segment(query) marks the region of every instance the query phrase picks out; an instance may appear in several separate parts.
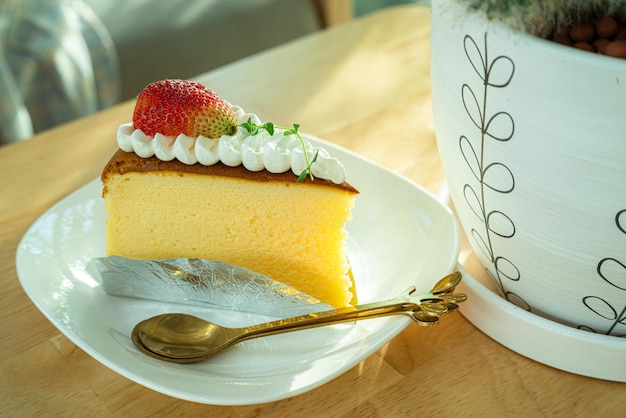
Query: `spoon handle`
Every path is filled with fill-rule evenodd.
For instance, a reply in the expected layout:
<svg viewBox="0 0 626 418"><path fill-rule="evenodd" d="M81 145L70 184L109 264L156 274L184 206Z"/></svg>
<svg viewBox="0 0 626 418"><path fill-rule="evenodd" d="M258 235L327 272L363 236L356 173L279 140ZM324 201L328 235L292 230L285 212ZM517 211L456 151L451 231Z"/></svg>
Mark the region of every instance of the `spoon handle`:
<svg viewBox="0 0 626 418"><path fill-rule="evenodd" d="M429 294L418 296L412 296L416 289L412 286L399 296L393 299L331 310L283 319L238 329L239 335L235 338L236 342L258 337L278 334L293 331L365 319L388 316L395 314L407 314L418 324L426 326L437 325L440 316L455 311L458 306L456 303L464 301L466 297L464 294L454 294L453 291L460 281L462 276L459 272L455 272L443 278L435 285Z"/></svg>
<svg viewBox="0 0 626 418"><path fill-rule="evenodd" d="M237 342L253 338L312 328L353 321L388 316L396 314L406 314L422 325L434 325L438 320L438 316L446 313L447 309L445 305L439 305L441 309L433 308L424 310L420 304L406 297L399 297L394 299L325 311L273 321L247 327L239 328ZM411 293L414 287L406 292Z"/></svg>

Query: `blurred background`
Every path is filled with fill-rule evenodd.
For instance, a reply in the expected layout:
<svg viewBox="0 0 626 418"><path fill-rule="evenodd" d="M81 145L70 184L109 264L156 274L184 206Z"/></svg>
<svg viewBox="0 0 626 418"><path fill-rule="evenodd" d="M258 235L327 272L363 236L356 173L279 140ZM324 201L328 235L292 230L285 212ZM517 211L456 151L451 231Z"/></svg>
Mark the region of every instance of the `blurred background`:
<svg viewBox="0 0 626 418"><path fill-rule="evenodd" d="M174 1L146 0L0 0L0 145L27 139L36 133L97 111L134 97L150 82L166 78L188 78L308 34L390 7L411 3L423 3L425 0L182 0Z"/></svg>

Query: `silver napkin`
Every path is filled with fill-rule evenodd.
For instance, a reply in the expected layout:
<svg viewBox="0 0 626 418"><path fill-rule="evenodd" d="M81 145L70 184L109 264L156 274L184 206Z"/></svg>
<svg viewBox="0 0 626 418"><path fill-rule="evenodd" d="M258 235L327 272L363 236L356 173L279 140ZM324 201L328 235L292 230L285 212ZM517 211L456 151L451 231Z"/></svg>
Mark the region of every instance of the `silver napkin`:
<svg viewBox="0 0 626 418"><path fill-rule="evenodd" d="M311 296L288 285L245 268L217 261L212 261L196 258L180 258L161 260L142 260L126 258L118 256L111 256L91 259L87 266L87 271L98 281L105 292L110 295L177 303L260 314L278 317L289 317L333 309L330 305L321 302Z"/></svg>

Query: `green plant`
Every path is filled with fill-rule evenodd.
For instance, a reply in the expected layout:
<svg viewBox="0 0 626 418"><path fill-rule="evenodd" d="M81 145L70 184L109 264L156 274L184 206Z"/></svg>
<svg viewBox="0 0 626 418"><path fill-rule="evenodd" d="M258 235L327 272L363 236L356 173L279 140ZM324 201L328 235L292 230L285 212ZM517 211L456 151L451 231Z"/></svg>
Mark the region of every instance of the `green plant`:
<svg viewBox="0 0 626 418"><path fill-rule="evenodd" d="M244 123L239 125L253 135L258 134L259 130L262 129L266 130L270 135L274 135L274 128L282 129L285 136L294 135L297 137L301 144L306 163L306 168L299 174L297 181L301 182L308 176L312 182L314 178L311 167L313 163L317 160L319 150L317 150L312 160L310 159L305 142L299 131L300 125L294 123L292 128L278 126L271 122L267 122L261 125L257 125L253 123L251 118L250 118Z"/></svg>
<svg viewBox="0 0 626 418"><path fill-rule="evenodd" d="M461 0L468 4L471 9L484 11L489 19L496 19L504 22L517 29L542 37L546 37L560 27L584 21L594 21L599 17L612 15L617 12L626 10L626 0Z"/></svg>

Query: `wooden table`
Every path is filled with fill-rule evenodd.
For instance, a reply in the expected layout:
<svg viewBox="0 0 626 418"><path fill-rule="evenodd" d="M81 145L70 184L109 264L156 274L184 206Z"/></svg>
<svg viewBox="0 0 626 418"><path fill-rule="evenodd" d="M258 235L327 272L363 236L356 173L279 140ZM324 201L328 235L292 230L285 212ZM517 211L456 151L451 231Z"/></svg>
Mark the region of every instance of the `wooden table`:
<svg viewBox="0 0 626 418"><path fill-rule="evenodd" d="M1 285L0 416L222 416L226 417L287 416L460 416L570 416L574 415L615 416L626 414L626 385L569 374L529 360L492 341L459 314L446 317L442 326L431 328L411 326L369 358L335 380L305 394L273 403L237 407L209 406L175 399L145 388L113 372L80 350L53 327L30 301L18 283L14 261L17 244L31 223L54 203L96 177L116 147L114 136L118 125L130 119L133 102L124 104L41 134L28 141L0 148L0 275ZM433 131L429 79L429 10L415 6L404 6L375 14L291 43L198 77L228 100L279 124L301 123L303 131L334 141L409 177L436 193L444 178L437 153Z"/></svg>

